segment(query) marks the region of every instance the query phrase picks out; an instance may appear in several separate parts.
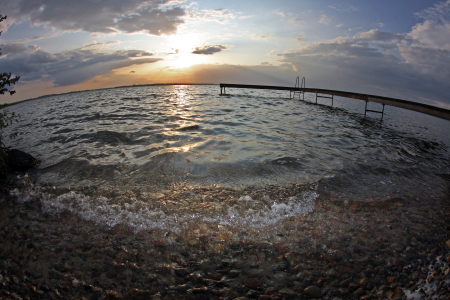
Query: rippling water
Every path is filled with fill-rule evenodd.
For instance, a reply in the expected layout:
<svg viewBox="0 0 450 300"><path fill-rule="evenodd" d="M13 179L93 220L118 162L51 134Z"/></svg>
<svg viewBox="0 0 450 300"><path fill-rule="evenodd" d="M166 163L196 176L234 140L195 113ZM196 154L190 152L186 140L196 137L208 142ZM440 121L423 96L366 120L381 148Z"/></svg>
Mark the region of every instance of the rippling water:
<svg viewBox="0 0 450 300"><path fill-rule="evenodd" d="M410 197L424 200L441 197L449 192L449 122L432 117L387 106L383 121L376 113L364 118L364 101L336 98L332 109L326 99L319 100L323 105L315 105L315 95L306 95L306 101L290 99L287 92L243 90L228 90L229 95L221 96L219 86L144 86L88 91L46 97L12 106L10 110L21 114L22 120L10 129L19 132L18 138L7 143L13 147L31 153L43 162L37 169L29 173L29 185L21 190L12 191L23 201L38 196L47 210L55 212L68 209L89 219L114 224L126 222L138 228L173 228L184 222L206 220L223 224L262 227L277 224L285 218L307 214L314 209L314 202L319 196L335 200L363 201Z"/></svg>

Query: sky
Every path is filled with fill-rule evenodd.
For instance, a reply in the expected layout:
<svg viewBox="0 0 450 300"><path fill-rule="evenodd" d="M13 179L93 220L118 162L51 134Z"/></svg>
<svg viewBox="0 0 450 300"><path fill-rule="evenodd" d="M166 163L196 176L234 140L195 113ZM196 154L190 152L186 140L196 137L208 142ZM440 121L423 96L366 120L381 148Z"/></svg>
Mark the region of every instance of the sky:
<svg viewBox="0 0 450 300"><path fill-rule="evenodd" d="M314 0L249 0L245 1L223 0L83 0L71 1L49 0L2 0L0 14L8 18L0 23L1 37L0 72L10 72L21 77L14 96L0 95L0 103L12 102L56 93L138 84L171 83L234 83L294 86L296 77L306 77L306 87L329 89L385 96L450 108L450 0L442 1L379 0L375 1L348 0L336 1Z"/></svg>

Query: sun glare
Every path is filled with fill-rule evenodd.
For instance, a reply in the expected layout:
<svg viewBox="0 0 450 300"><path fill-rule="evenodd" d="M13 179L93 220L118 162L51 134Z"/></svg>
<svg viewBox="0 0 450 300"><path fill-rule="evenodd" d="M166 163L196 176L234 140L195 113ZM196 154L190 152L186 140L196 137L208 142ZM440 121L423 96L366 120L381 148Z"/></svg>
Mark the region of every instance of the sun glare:
<svg viewBox="0 0 450 300"><path fill-rule="evenodd" d="M169 45L173 50L175 54L171 54L168 59L170 67L173 68L184 68L192 66L192 65L205 62L205 58L201 56L203 55L192 54L193 49L199 46L203 43L196 34L181 34L172 36Z"/></svg>

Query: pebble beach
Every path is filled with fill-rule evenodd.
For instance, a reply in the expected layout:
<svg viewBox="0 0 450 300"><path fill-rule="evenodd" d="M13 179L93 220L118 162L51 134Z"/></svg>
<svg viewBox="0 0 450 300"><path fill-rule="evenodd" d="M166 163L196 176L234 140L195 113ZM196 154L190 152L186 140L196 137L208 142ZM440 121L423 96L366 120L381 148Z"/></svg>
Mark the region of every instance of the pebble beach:
<svg viewBox="0 0 450 300"><path fill-rule="evenodd" d="M123 224L112 226L86 220L81 216L67 211L51 214L43 212L41 203L36 199L20 203L10 193L21 181L9 181L2 189L1 199L0 242L0 299L320 299L450 299L450 240L448 234L450 228L448 199L431 199L427 202L412 198L395 198L382 201L369 201L333 200L321 189L313 211L305 216L288 218L275 229L236 228L204 222L190 225L184 232L149 230L138 230ZM238 201L240 196L229 190L202 188L189 191L191 195L201 195L206 205L215 198L228 192L230 201ZM256 199L266 196L274 196L274 189L248 193L244 196ZM167 192L160 201L170 201L174 196Z"/></svg>
<svg viewBox="0 0 450 300"><path fill-rule="evenodd" d="M448 123L391 109L381 121L362 116L351 102L336 100L338 107L329 108L264 92L251 92L223 97L217 94L217 86L151 86L147 87L128 87L50 96L10 107L23 118L10 129L19 135L7 145L31 154L42 162L39 166L24 173L11 174L0 181L0 299L448 299L450 294L450 211L448 153Z"/></svg>

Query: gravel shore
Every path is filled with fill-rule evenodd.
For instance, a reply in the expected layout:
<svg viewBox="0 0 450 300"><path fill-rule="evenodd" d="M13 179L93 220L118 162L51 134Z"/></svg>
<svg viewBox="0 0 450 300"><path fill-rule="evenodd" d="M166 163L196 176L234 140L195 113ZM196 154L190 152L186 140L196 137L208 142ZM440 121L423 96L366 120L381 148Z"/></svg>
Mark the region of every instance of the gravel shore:
<svg viewBox="0 0 450 300"><path fill-rule="evenodd" d="M421 201L411 198L394 198L383 201L337 201L320 192L313 212L303 217L293 217L285 220L281 230L241 228L205 223L193 224L183 232L136 230L123 224L110 227L99 222L85 221L81 216L66 212L54 215L43 213L39 200L21 203L4 191L0 196L0 299L311 299L450 299L450 242L448 234L450 226L448 200ZM214 191L202 191L211 195Z"/></svg>

